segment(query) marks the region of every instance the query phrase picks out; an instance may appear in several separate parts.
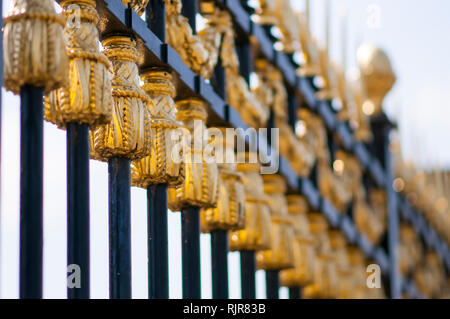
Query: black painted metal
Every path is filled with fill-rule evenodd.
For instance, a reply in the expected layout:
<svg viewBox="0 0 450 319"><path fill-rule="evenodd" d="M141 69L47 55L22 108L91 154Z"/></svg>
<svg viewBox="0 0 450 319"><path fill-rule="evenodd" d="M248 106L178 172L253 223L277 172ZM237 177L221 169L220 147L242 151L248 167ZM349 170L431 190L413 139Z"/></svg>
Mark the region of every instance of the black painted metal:
<svg viewBox="0 0 450 319"><path fill-rule="evenodd" d="M197 207L189 207L183 209L181 213L182 223L182 273L183 299L199 299L201 296L201 282L200 259L200 209Z"/></svg>
<svg viewBox="0 0 450 319"><path fill-rule="evenodd" d="M109 177L109 247L110 269L110 298L115 299L127 299L131 298L131 232L130 197L130 160L123 158L111 158L108 163Z"/></svg>
<svg viewBox="0 0 450 319"><path fill-rule="evenodd" d="M198 33L197 32L196 23L196 15L198 11L198 0L182 0L182 15L186 17L188 20L194 34Z"/></svg>
<svg viewBox="0 0 450 319"><path fill-rule="evenodd" d="M256 268L255 251L241 251L240 254L241 276L241 299L256 299L256 283L255 276Z"/></svg>
<svg viewBox="0 0 450 319"><path fill-rule="evenodd" d="M147 191L148 213L148 257L149 295L149 299L169 299L169 293L168 252L168 213L167 184L159 184L150 186Z"/></svg>
<svg viewBox="0 0 450 319"><path fill-rule="evenodd" d="M146 8L146 20L148 26L162 42L165 42L166 36L166 23L165 4L164 0L150 0L150 1Z"/></svg>
<svg viewBox="0 0 450 319"><path fill-rule="evenodd" d="M227 231L223 230L216 230L211 232L211 246L212 268L212 295L214 299L228 299L228 261L227 257L228 251L228 235Z"/></svg>
<svg viewBox="0 0 450 319"><path fill-rule="evenodd" d="M289 299L301 299L301 289L298 287L289 287Z"/></svg>
<svg viewBox="0 0 450 319"><path fill-rule="evenodd" d="M280 288L279 281L279 271L277 270L266 270L266 295L267 299L279 299L279 286Z"/></svg>
<svg viewBox="0 0 450 319"><path fill-rule="evenodd" d="M89 285L90 281L89 258L89 163L89 127L85 124L68 123L67 128L67 203L68 207L67 218L68 248L68 265L75 264L80 267L80 279L81 287L68 288L68 298L73 299L78 298L89 299Z"/></svg>
<svg viewBox="0 0 450 319"><path fill-rule="evenodd" d="M43 89L27 85L21 88L21 132L20 143L21 147L20 152L21 163L20 180L20 298L42 298L43 226L43 93Z"/></svg>

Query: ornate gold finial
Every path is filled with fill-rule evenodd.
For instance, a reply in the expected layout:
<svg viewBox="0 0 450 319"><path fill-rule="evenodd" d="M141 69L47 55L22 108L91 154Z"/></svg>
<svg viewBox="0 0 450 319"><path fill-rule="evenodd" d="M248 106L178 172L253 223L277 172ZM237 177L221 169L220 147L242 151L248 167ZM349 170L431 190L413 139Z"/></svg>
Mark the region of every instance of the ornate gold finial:
<svg viewBox="0 0 450 319"><path fill-rule="evenodd" d="M221 18L219 17L220 11L216 9L209 17L208 24L206 29L198 35L194 35L187 18L181 15L182 5L181 0L164 0L166 4L166 29L167 43L173 47L181 57L184 63L189 67L197 74L207 79L211 77L212 72L218 60L218 52L222 36L220 31L216 32L220 25Z"/></svg>
<svg viewBox="0 0 450 319"><path fill-rule="evenodd" d="M332 250L335 257L336 275L335 287L333 287L334 291L331 293L340 299L347 299L351 298L352 289L351 282L351 278L352 274L347 251L347 243L343 233L337 230L329 230L330 245Z"/></svg>
<svg viewBox="0 0 450 319"><path fill-rule="evenodd" d="M349 265L351 269L352 274L351 279L351 292L352 290L351 299L364 299L366 296L366 290L368 289L366 283L366 271L364 255L363 254L359 247L348 247L347 249Z"/></svg>
<svg viewBox="0 0 450 319"><path fill-rule="evenodd" d="M357 56L363 82L367 92L368 100L363 103L371 104L365 108L370 109L369 115L374 115L379 114L382 110L382 102L387 93L390 91L395 82L396 77L392 69L392 67L388 57L384 51L370 44L363 44L358 50Z"/></svg>
<svg viewBox="0 0 450 319"><path fill-rule="evenodd" d="M220 45L220 54L222 66L225 70L227 80L226 85L227 102L239 111L245 123L253 127L258 128L264 126L268 118L269 114L268 106L263 103L258 93L251 91L247 82L240 74L239 67L239 60L236 52L235 39L235 33L230 14L226 11L221 11L217 8L218 22L213 26L210 22L210 26L199 34L208 42L212 42L212 37L216 37L219 33L223 39Z"/></svg>
<svg viewBox="0 0 450 319"><path fill-rule="evenodd" d="M287 203L285 195L286 189L286 184L284 180L281 176L275 174L271 175L263 175L264 185L264 192L269 196L269 205L271 217L271 250L260 251L256 254L257 268L267 270L280 270L290 268L294 266L293 259L293 252L294 232L292 226L292 222L289 217Z"/></svg>
<svg viewBox="0 0 450 319"><path fill-rule="evenodd" d="M245 158L245 162L238 162L237 170L242 173L242 178L244 187L245 199L245 229L230 232L229 241L231 251L237 251L248 250L252 251L259 250L265 250L271 248L270 234L271 230L270 213L268 203L268 199L264 192L263 185L263 180L260 174L260 164L256 162L250 162L248 159L254 157L256 159L257 153L237 154Z"/></svg>
<svg viewBox="0 0 450 319"><path fill-rule="evenodd" d="M294 230L295 240L293 244L294 268L283 270L280 273L280 282L282 286L295 287L303 287L311 283L314 278L315 257L314 242L309 230L309 224L307 216L308 206L306 199L302 196L298 195L288 195L287 197L289 215L292 220Z"/></svg>
<svg viewBox="0 0 450 319"><path fill-rule="evenodd" d="M131 179L132 185L144 188L146 188L151 184L167 184L170 186L176 186L183 182L184 176L182 158L182 154L173 154L176 145L181 145L181 125L176 121L175 112L175 104L173 99L176 94L176 90L172 80L172 76L167 70L159 68L153 68L144 72L141 76L143 83L143 88L150 98L149 103L150 120L153 139L152 139L150 155L132 163L131 170Z"/></svg>
<svg viewBox="0 0 450 319"><path fill-rule="evenodd" d="M64 44L63 31L65 20L62 15L56 14L53 1L49 0L14 0L12 12L4 19L3 50L5 88L19 95L22 86L27 84L44 88L46 93L67 84L68 74L68 59Z"/></svg>
<svg viewBox="0 0 450 319"><path fill-rule="evenodd" d="M142 15L144 13L146 8L149 1L150 0L122 0L122 1L126 6L131 8L131 9L135 10L138 15Z"/></svg>
<svg viewBox="0 0 450 319"><path fill-rule="evenodd" d="M63 9L63 14L69 19L73 17L79 18L79 25L73 25L67 24L64 30L66 42L66 48L69 58L69 85L53 91L46 96L45 111L45 119L64 129L67 122L73 122L94 125L107 123L111 120L112 106L111 75L109 71L111 64L104 54L100 53L98 46L99 36L96 26L99 19L96 9L96 4L94 0L67 0L60 2Z"/></svg>
<svg viewBox="0 0 450 319"><path fill-rule="evenodd" d="M373 110L371 110L371 104L364 104L367 98L366 90L362 83L360 71L358 71L351 85L351 89L352 93L355 103L356 111L355 116L353 119L354 136L356 140L364 142L370 142L373 138L370 126L369 118L368 114L372 114Z"/></svg>
<svg viewBox="0 0 450 319"><path fill-rule="evenodd" d="M219 170L219 197L216 208L201 209L201 220L202 232L206 233L215 230L238 230L245 227L245 195L242 174L236 171L236 165L234 162L230 163L224 163L218 164ZM217 147L222 149L225 156L228 153L234 155L234 138L226 140L226 127L217 128L221 134L215 135L213 143Z"/></svg>
<svg viewBox="0 0 450 319"><path fill-rule="evenodd" d="M151 126L148 108L149 98L139 85L139 72L137 64L138 55L135 41L127 36L112 36L103 40L104 54L109 58L112 63L114 73L112 81L113 111L112 121L95 129L91 134L92 148L92 158L105 161L113 157L123 157L133 160L139 159L147 156L150 152L151 140Z"/></svg>
<svg viewBox="0 0 450 319"><path fill-rule="evenodd" d="M208 161L204 152L204 148L208 143L205 124L207 117L207 111L205 106L205 102L196 98L191 98L182 100L176 102L176 114L177 120L182 121L185 127L193 137L192 140L184 141L185 144L190 143L190 145L185 145L188 150L183 154L184 158L184 165L185 179L183 183L175 188L169 188L168 193L168 198L169 208L173 211L180 211L183 207L194 206L204 208L210 208L216 206L219 194L218 189L218 169L217 164L213 161ZM199 137L197 131L201 131ZM195 141L196 138L203 141ZM195 126L200 124L200 128Z"/></svg>
<svg viewBox="0 0 450 319"><path fill-rule="evenodd" d="M305 287L304 292L306 298L335 298L333 288L334 287L336 278L334 257L332 253L328 233L328 225L325 217L319 213L310 213L308 216L310 231L314 239L316 252L315 269L314 279L313 283Z"/></svg>

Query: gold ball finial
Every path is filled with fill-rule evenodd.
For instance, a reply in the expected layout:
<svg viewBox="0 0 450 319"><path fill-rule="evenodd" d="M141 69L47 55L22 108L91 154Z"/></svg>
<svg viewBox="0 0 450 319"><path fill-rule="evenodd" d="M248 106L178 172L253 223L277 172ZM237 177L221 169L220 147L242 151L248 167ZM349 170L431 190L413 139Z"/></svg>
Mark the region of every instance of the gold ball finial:
<svg viewBox="0 0 450 319"><path fill-rule="evenodd" d="M382 49L370 44L364 44L358 49L357 56L360 68L362 80L367 92L368 100L364 103L371 103L372 113L374 115L379 114L381 111L383 99L393 86L396 80L396 77L394 73L389 59L386 53Z"/></svg>

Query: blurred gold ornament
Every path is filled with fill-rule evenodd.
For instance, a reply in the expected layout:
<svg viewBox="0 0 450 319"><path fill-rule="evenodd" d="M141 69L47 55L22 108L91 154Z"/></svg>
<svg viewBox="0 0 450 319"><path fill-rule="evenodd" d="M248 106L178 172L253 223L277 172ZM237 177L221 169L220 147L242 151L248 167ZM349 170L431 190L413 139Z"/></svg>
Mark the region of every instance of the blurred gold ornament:
<svg viewBox="0 0 450 319"><path fill-rule="evenodd" d="M142 15L145 11L146 8L149 1L150 0L122 0L122 1L126 6L131 8L131 9L135 10L138 15Z"/></svg>
<svg viewBox="0 0 450 319"><path fill-rule="evenodd" d="M336 275L336 285L333 289L332 295L334 295L339 299L347 299L351 298L352 290L352 284L351 279L352 273L349 261L347 250L347 245L346 240L342 232L335 230L331 230L333 231L329 231L330 245L334 255L335 255Z"/></svg>
<svg viewBox="0 0 450 319"><path fill-rule="evenodd" d="M238 154L238 156L245 156L246 162L238 162L237 169L242 174L245 196L245 229L230 232L229 240L230 250L235 251L249 250L250 251L271 249L271 223L270 212L268 204L268 198L264 192L263 185L263 180L260 174L260 164L256 162L249 162L249 159L254 155L256 159L257 153L252 154L247 153L243 154Z"/></svg>
<svg viewBox="0 0 450 319"><path fill-rule="evenodd" d="M384 51L376 47L369 44L363 44L358 50L357 56L363 82L364 85L367 92L368 101L364 101L374 109L370 113L374 115L379 114L382 110L382 102L387 93L390 91L395 82L396 77L392 69L392 67L388 57Z"/></svg>
<svg viewBox="0 0 450 319"><path fill-rule="evenodd" d="M292 228L292 222L289 216L286 198L285 199L286 184L283 178L279 175L274 174L270 175L263 175L264 185L264 192L269 196L269 205L271 217L271 246L270 250L260 251L256 254L257 268L267 270L279 270L294 267L293 252L294 232Z"/></svg>
<svg viewBox="0 0 450 319"><path fill-rule="evenodd" d="M264 25L276 25L277 23L276 10L276 4L277 0L259 0L259 7L256 11L257 15L256 20L257 18L257 23Z"/></svg>
<svg viewBox="0 0 450 319"><path fill-rule="evenodd" d="M139 70L137 65L138 53L136 47L136 43L129 36L112 36L103 40L104 54L109 58L112 63L114 73L112 81L113 111L112 122L100 126L91 132L92 150L91 154L92 158L105 161L113 157L123 157L133 160L142 158L150 154L151 147L151 128L149 111L148 110L149 98L139 85Z"/></svg>
<svg viewBox="0 0 450 319"><path fill-rule="evenodd" d="M363 109L364 104L367 100L367 94L366 89L362 82L360 69L351 83L351 89L352 93L355 103L356 111L355 116L352 120L354 132L354 136L356 140L364 142L370 142L373 138L370 125L369 118L368 114Z"/></svg>
<svg viewBox="0 0 450 319"><path fill-rule="evenodd" d="M176 186L183 182L184 177L181 148L177 154L173 154L181 144L182 140L182 136L181 125L176 121L174 98L176 94L176 90L172 80L172 76L166 69L154 68L146 71L140 76L143 82L143 90L149 95L149 110L151 118L150 122L153 140L152 138L150 155L132 163L131 172L131 179L132 185L145 188L152 184L167 184L170 186Z"/></svg>
<svg viewBox="0 0 450 319"><path fill-rule="evenodd" d="M315 257L314 241L309 230L309 224L307 216L308 204L305 198L299 195L287 195L289 217L292 219L294 231L295 239L293 246L294 268L287 269L280 272L280 283L282 286L295 287L303 287L312 282L314 278Z"/></svg>
<svg viewBox="0 0 450 319"><path fill-rule="evenodd" d="M347 249L349 265L350 266L352 275L350 280L351 280L352 293L350 298L355 299L362 299L366 298L366 294L368 289L366 283L366 271L364 255L363 254L359 247L348 247Z"/></svg>
<svg viewBox="0 0 450 319"><path fill-rule="evenodd" d="M257 91L251 91L247 82L240 74L239 65L239 60L236 52L235 39L235 32L233 28L231 17L228 13L223 13L223 27L227 29L224 31L220 54L222 66L225 70L226 78L226 90L227 102L237 110L246 124L252 127L257 128L264 127L269 116L269 105L264 104L265 100L260 100L266 96L261 97Z"/></svg>
<svg viewBox="0 0 450 319"><path fill-rule="evenodd" d="M168 193L168 200L169 208L173 211L180 211L182 208L192 206L203 208L209 208L216 207L219 195L218 174L218 169L217 164L213 161L207 161L204 149L208 142L206 134L204 134L206 127L207 112L205 102L196 98L190 98L182 100L176 102L176 118L183 123L185 127L193 138L184 141L187 151L183 153L185 178L182 184L174 188L169 188ZM202 131L200 137L194 130L194 126L200 123ZM197 141L194 139L202 139Z"/></svg>
<svg viewBox="0 0 450 319"><path fill-rule="evenodd" d="M63 13L69 21L73 18L80 18L78 25L67 24L64 29L64 34L66 41L66 48L69 58L69 85L53 91L45 98L45 119L64 129L66 124L71 122L88 124L92 126L109 123L112 115L112 101L111 76L110 71L111 65L107 57L99 51L98 45L99 37L98 31L96 26L99 19L96 9L96 2L92 0L66 0L61 2Z"/></svg>
<svg viewBox="0 0 450 319"><path fill-rule="evenodd" d="M297 173L303 177L308 177L314 164L315 157L311 150L305 142L297 138L293 131L291 126L286 123L282 122L277 125L279 129L280 145L279 144L280 150L279 151L281 155L288 159L290 163L293 170Z"/></svg>
<svg viewBox="0 0 450 319"><path fill-rule="evenodd" d="M287 102L288 94L283 82L283 77L280 71L271 64L263 59L259 59L255 61L256 72L260 81L265 84L261 87L271 93L270 94L270 99L265 100L269 103L266 106L273 110L275 115L276 124L287 121Z"/></svg>
<svg viewBox="0 0 450 319"><path fill-rule="evenodd" d="M315 244L316 256L315 264L314 279L312 283L304 288L304 293L306 298L334 298L336 283L336 270L334 258L331 249L328 233L328 225L324 216L319 213L310 213L308 216L310 231L314 239Z"/></svg>
<svg viewBox="0 0 450 319"><path fill-rule="evenodd" d="M352 194L350 190L346 188L343 182L339 178L335 176L330 166L327 162L320 161L317 166L318 172L318 187L321 194L332 203L335 208L341 213L345 213L352 198Z"/></svg>
<svg viewBox="0 0 450 319"><path fill-rule="evenodd" d="M228 163L225 158L225 162L218 164L219 172L219 198L216 208L201 209L201 222L202 232L206 233L215 230L239 230L245 228L245 195L242 174L236 171L237 168L235 162ZM225 155L228 153L234 155L234 139L226 139L226 127L217 128L221 134L216 136L213 142L215 147L221 149Z"/></svg>
<svg viewBox="0 0 450 319"><path fill-rule="evenodd" d="M419 264L422 257L422 247L420 243L420 239L415 231L412 226L404 223L400 225L399 232L399 246L398 251L399 267L401 271L404 276L408 276L414 268L415 266Z"/></svg>
<svg viewBox="0 0 450 319"><path fill-rule="evenodd" d="M44 88L46 93L68 84L68 60L63 37L63 29L65 25L65 20L63 16L55 12L53 0L14 0L12 4L12 11L4 18L3 43L4 81L6 89L18 95L22 86L31 85Z"/></svg>
<svg viewBox="0 0 450 319"><path fill-rule="evenodd" d="M182 4L180 0L163 0L166 4L166 31L167 43L174 48L181 57L184 63L197 74L207 79L211 76L213 70L218 60L218 52L220 44L221 33L213 33L209 31L205 31L200 35L194 35L188 19L181 14ZM215 32L220 25L221 19L213 15L221 13L215 12L210 18L211 25L207 27L212 27Z"/></svg>

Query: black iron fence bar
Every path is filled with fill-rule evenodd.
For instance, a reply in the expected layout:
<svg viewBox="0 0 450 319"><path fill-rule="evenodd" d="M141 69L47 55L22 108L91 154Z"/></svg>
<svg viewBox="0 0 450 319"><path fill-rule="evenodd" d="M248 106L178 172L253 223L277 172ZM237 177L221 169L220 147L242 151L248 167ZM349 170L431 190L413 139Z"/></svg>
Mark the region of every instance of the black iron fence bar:
<svg viewBox="0 0 450 319"><path fill-rule="evenodd" d="M108 163L109 183L109 239L110 279L110 299L127 299L131 298L131 231L130 198L130 160L125 158L119 158L115 157L110 159Z"/></svg>
<svg viewBox="0 0 450 319"><path fill-rule="evenodd" d="M81 276L80 281L81 287L72 287L68 286L68 299L81 298L85 299L89 298L90 278L90 270L89 263L90 257L89 240L90 236L89 225L89 152L89 128L87 124L68 123L67 126L67 224L68 246L68 265L76 265L80 267L80 272Z"/></svg>
<svg viewBox="0 0 450 319"><path fill-rule="evenodd" d="M279 290L280 286L279 281L279 271L277 270L267 270L265 271L266 275L266 295L267 299L279 299Z"/></svg>
<svg viewBox="0 0 450 319"><path fill-rule="evenodd" d="M201 298L201 281L200 258L200 208L196 207L183 208L181 212L182 230L182 283L183 299L197 299Z"/></svg>
<svg viewBox="0 0 450 319"><path fill-rule="evenodd" d="M147 190L148 220L148 295L149 299L169 299L169 293L168 238L168 197L166 184L150 185ZM166 22L165 4L163 0L151 0L146 8L146 20L148 26L164 44L166 35Z"/></svg>
<svg viewBox="0 0 450 319"><path fill-rule="evenodd" d="M150 185L147 191L148 215L148 256L149 298L154 299L168 299L169 295L168 246L168 205L167 184Z"/></svg>
<svg viewBox="0 0 450 319"><path fill-rule="evenodd" d="M256 299L256 285L255 276L256 268L255 251L240 251L241 280L241 299ZM242 76L246 81L249 86L250 84L250 77L253 70L253 58L252 54L251 45L248 40L244 42L238 43L237 47L237 51L239 59L240 72Z"/></svg>
<svg viewBox="0 0 450 319"><path fill-rule="evenodd" d="M301 288L297 287L289 287L289 298L292 299L300 299L301 297Z"/></svg>
<svg viewBox="0 0 450 319"><path fill-rule="evenodd" d="M159 39L164 43L166 38L166 23L165 4L164 0L150 0L150 1L146 8L146 19L148 27L152 30Z"/></svg>
<svg viewBox="0 0 450 319"><path fill-rule="evenodd" d="M228 232L224 230L215 230L211 232L211 246L212 268L212 295L214 299L228 299L228 261L227 257L228 253Z"/></svg>
<svg viewBox="0 0 450 319"><path fill-rule="evenodd" d="M26 85L21 88L20 96L21 98L21 116L20 161L21 165L20 176L20 298L42 298L43 240L43 98L44 92L43 88Z"/></svg>
<svg viewBox="0 0 450 319"><path fill-rule="evenodd" d="M255 276L256 268L255 251L241 251L240 254L241 278L241 299L256 299L256 283Z"/></svg>

